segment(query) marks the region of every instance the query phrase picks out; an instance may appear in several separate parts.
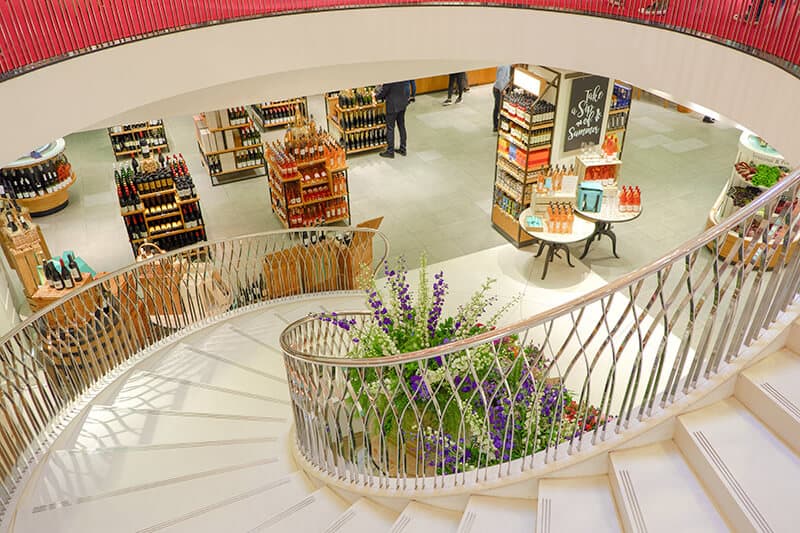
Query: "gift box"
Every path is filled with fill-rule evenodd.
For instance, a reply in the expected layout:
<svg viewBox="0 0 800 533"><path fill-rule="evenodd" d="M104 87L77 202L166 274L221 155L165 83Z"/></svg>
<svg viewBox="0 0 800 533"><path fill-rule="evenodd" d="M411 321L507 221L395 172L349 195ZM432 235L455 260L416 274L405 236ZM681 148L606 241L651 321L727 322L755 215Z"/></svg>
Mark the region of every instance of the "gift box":
<svg viewBox="0 0 800 533"><path fill-rule="evenodd" d="M599 212L601 209L603 194L603 187L600 183L583 181L578 187L577 206L579 210L589 212Z"/></svg>

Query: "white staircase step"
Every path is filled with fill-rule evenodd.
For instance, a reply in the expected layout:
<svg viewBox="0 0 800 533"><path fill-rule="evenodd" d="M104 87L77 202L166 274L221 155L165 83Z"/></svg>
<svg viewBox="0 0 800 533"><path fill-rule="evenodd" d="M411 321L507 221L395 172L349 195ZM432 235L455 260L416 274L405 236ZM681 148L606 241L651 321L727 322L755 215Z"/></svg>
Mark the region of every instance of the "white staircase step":
<svg viewBox="0 0 800 533"><path fill-rule="evenodd" d="M296 469L293 461L285 454L285 443L260 441L252 443L200 446L191 448L102 450L89 451L67 450L55 450L47 459L26 503L29 508L69 503L104 494L144 490L153 486L180 482L192 477L200 477L224 470L231 470L258 464L269 465L270 472L277 475L290 473Z"/></svg>
<svg viewBox="0 0 800 533"><path fill-rule="evenodd" d="M178 345L172 350L152 357L141 364L140 369L161 375L250 393L275 397L288 400L289 396L284 373L268 373L234 360L204 351L199 351L187 345Z"/></svg>
<svg viewBox="0 0 800 533"><path fill-rule="evenodd" d="M311 533L322 533L343 512L348 508L347 502L327 487L323 487L262 522L256 527L252 529L253 533L258 532L283 533L297 533L299 525L299 531Z"/></svg>
<svg viewBox="0 0 800 533"><path fill-rule="evenodd" d="M377 504L365 498L361 498L354 503L325 529L325 533L365 533L388 532L398 517L398 513Z"/></svg>
<svg viewBox="0 0 800 533"><path fill-rule="evenodd" d="M612 487L615 493L617 504L626 530L639 533L708 532L728 532L729 528L677 447L671 440L637 448L618 451L610 453Z"/></svg>
<svg viewBox="0 0 800 533"><path fill-rule="evenodd" d="M38 512L25 513L17 516L16 531L58 533L105 533L116 531L156 532L165 530L216 533L222 531L247 531L247 529L231 527L239 520L247 520L249 525L280 511L307 495L313 488L303 473L298 472L278 477L272 476L269 466L242 469L145 490L90 499L76 504ZM251 508L254 513L259 508L260 516L246 516L242 513L225 512L232 504L258 496L258 505ZM182 523L192 520L192 527L184 529Z"/></svg>
<svg viewBox="0 0 800 533"><path fill-rule="evenodd" d="M537 504L535 500L481 496L472 495L469 500L461 520L458 533L479 533L501 528L504 533L533 533L536 523L536 514Z"/></svg>
<svg viewBox="0 0 800 533"><path fill-rule="evenodd" d="M181 411L218 414L291 417L291 403L285 399L224 388L144 371L136 371L128 378L110 404L118 408Z"/></svg>
<svg viewBox="0 0 800 533"><path fill-rule="evenodd" d="M461 514L457 512L431 506L413 501L406 506L391 528L391 533L456 533L458 529L461 518Z"/></svg>
<svg viewBox="0 0 800 533"><path fill-rule="evenodd" d="M594 533L622 531L615 506L609 481L607 476L593 476L591 477L544 479L539 482L536 533L590 532Z"/></svg>
<svg viewBox="0 0 800 533"><path fill-rule="evenodd" d="M737 399L756 415L800 455L800 382L800 356L788 350L783 349L773 354L757 364L741 373L737 380L735 394Z"/></svg>
<svg viewBox="0 0 800 533"><path fill-rule="evenodd" d="M798 526L794 512L800 488L800 458L739 402L733 397L704 408L680 416L674 439L729 521L739 529L773 532L796 531Z"/></svg>
<svg viewBox="0 0 800 533"><path fill-rule="evenodd" d="M80 430L74 437L74 443L67 439L61 444L62 448L88 450L108 448L149 446L154 447L167 447L179 445L191 445L201 443L273 439L281 438L289 430L289 419L285 417L250 417L157 411L123 409L105 406L93 406L87 414Z"/></svg>
<svg viewBox="0 0 800 533"><path fill-rule="evenodd" d="M226 324L215 330L214 334L208 337L201 343L187 343L198 352L209 353L213 356L220 357L237 364L265 373L285 378L285 367L283 361L283 356L278 343L271 343L260 340L254 337L245 330L241 330L229 324ZM285 326L275 323L272 328L279 334Z"/></svg>

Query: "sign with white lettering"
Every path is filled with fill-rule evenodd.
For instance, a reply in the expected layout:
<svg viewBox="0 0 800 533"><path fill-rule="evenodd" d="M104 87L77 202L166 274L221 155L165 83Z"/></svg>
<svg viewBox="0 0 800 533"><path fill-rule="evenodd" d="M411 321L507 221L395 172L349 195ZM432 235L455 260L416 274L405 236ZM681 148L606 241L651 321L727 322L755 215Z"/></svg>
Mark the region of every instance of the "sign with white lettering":
<svg viewBox="0 0 800 533"><path fill-rule="evenodd" d="M567 152L581 148L584 143L595 145L599 144L607 98L609 79L601 76L586 76L572 81L563 152Z"/></svg>

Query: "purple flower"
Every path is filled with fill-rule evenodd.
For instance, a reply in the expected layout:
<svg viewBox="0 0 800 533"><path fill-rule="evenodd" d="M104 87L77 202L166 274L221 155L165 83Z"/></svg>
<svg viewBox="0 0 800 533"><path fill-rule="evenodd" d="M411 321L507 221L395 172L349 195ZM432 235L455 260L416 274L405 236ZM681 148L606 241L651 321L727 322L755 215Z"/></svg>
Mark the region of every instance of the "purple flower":
<svg viewBox="0 0 800 533"><path fill-rule="evenodd" d="M409 377L408 382L415 400L420 401L425 401L431 398L430 392L421 375L414 374Z"/></svg>
<svg viewBox="0 0 800 533"><path fill-rule="evenodd" d="M454 377L454 382L460 392L465 393L469 393L477 388L477 384L469 375L463 378L458 375Z"/></svg>
<svg viewBox="0 0 800 533"><path fill-rule="evenodd" d="M443 308L448 287L444 280L443 272L439 272L434 276L435 280L433 286L433 296L432 303L427 322L428 332L432 338L435 334L439 320L442 314Z"/></svg>

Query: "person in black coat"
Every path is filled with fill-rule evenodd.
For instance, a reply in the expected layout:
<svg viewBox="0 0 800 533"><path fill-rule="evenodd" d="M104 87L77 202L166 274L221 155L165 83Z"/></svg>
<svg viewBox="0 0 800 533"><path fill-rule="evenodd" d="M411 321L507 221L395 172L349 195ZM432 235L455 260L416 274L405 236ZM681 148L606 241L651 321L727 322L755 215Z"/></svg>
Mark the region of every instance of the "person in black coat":
<svg viewBox="0 0 800 533"><path fill-rule="evenodd" d="M407 134L405 124L405 111L408 105L410 97L410 85L409 81L387 83L383 85L377 91L376 96L378 100L385 100L386 104L387 144L387 149L379 154L381 157L393 158L395 150L394 145L394 130L396 124L400 133L400 146L396 151L400 154L405 156L407 153Z"/></svg>

